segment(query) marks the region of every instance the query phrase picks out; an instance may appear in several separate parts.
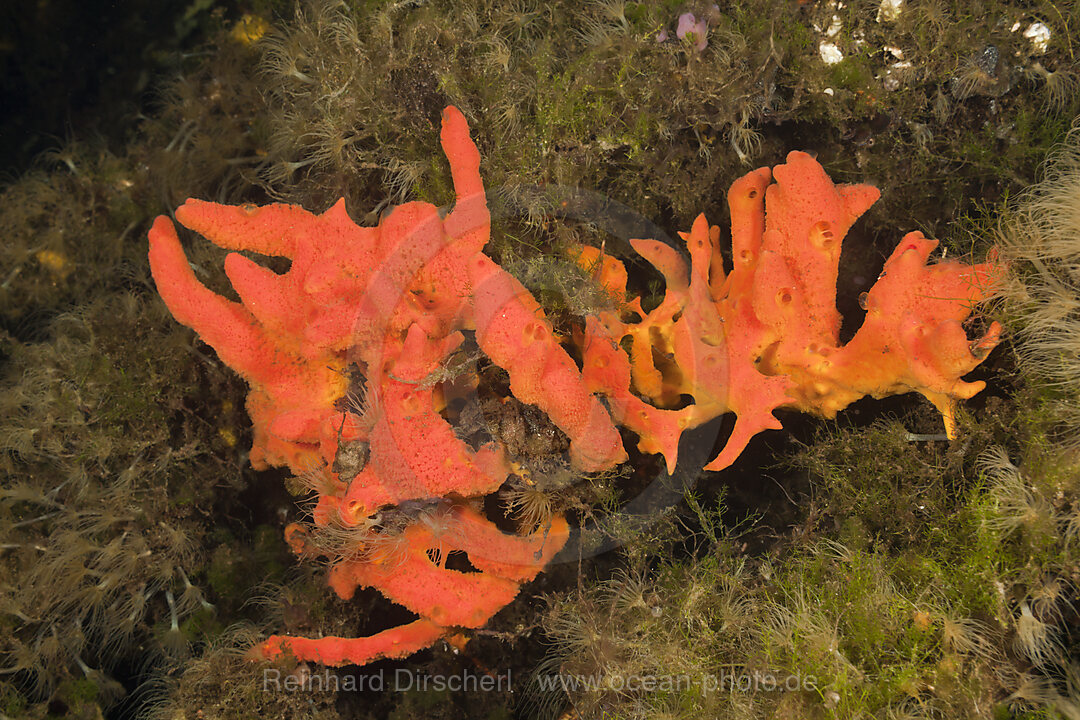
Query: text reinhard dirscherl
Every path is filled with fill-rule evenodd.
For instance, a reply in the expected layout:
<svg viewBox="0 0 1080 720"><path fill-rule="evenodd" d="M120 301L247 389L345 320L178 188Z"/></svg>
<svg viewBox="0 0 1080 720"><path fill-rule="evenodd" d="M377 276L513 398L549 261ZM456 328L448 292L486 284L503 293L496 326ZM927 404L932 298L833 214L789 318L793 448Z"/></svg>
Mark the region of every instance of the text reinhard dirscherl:
<svg viewBox="0 0 1080 720"><path fill-rule="evenodd" d="M478 673L467 669L454 674L430 674L399 668L390 673L382 670L368 674L337 674L324 667L322 672L284 673L278 669L268 668L263 671L263 692L354 692L359 691L390 692L428 691L511 692L511 670L498 674ZM564 691L667 692L697 689L704 694L719 692L738 693L814 690L818 685L814 676L782 675L758 671L737 673L722 670L718 673L704 674L603 676L560 674L545 674L531 678L541 691Z"/></svg>
<svg viewBox="0 0 1080 720"><path fill-rule="evenodd" d="M319 692L354 691L393 692L426 691L507 692L511 691L511 674L509 670L502 674L482 674L466 669L459 673L447 674L428 674L399 668L392 672L379 671L368 674L349 674L339 675L325 668L320 672L287 674L273 668L263 670L263 692Z"/></svg>

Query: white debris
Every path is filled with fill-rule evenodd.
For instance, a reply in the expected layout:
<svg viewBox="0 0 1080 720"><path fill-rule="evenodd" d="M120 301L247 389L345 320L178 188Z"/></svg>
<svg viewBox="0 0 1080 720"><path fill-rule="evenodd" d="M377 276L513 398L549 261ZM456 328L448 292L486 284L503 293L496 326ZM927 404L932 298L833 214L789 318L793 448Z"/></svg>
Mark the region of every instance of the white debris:
<svg viewBox="0 0 1080 720"><path fill-rule="evenodd" d="M834 91L831 87L823 89L823 94L830 96L834 96Z"/></svg>
<svg viewBox="0 0 1080 720"><path fill-rule="evenodd" d="M1015 32L1019 30L1021 26L1021 22L1017 21L1016 20L1010 29L1011 32Z"/></svg>
<svg viewBox="0 0 1080 720"><path fill-rule="evenodd" d="M905 76L906 72L913 67L912 63L908 61L900 61L891 64L882 77L883 87L888 91L896 91L901 85L901 79Z"/></svg>
<svg viewBox="0 0 1080 720"><path fill-rule="evenodd" d="M861 48L865 46L865 34L860 30L855 30L852 34L853 43L856 50L861 50Z"/></svg>
<svg viewBox="0 0 1080 720"><path fill-rule="evenodd" d="M883 46L883 51L890 54L898 60L904 60L904 55L903 50L897 47L891 46Z"/></svg>
<svg viewBox="0 0 1080 720"><path fill-rule="evenodd" d="M828 27L823 30L821 26L817 24L813 25L814 30L828 38L836 38L842 30L841 17L835 13L843 7L843 3L836 0L831 0L825 6L826 11L834 11ZM844 58L843 54L838 45L834 42L823 40L819 44L819 54L824 63L830 65L841 62Z"/></svg>
<svg viewBox="0 0 1080 720"><path fill-rule="evenodd" d="M903 8L904 0L881 0L876 17L876 22L895 22L899 17Z"/></svg>
<svg viewBox="0 0 1080 720"><path fill-rule="evenodd" d="M815 23L812 27L819 33L821 33L828 37L834 37L839 34L839 33L842 28L842 24L838 15L833 15L829 26L824 31L821 26Z"/></svg>
<svg viewBox="0 0 1080 720"><path fill-rule="evenodd" d="M819 45L819 53L822 60L825 64L830 65L841 62L844 58L843 54L839 48L835 43L827 42L822 41Z"/></svg>
<svg viewBox="0 0 1080 720"><path fill-rule="evenodd" d="M1034 50L1038 53L1045 53L1048 48L1051 32L1048 26L1041 22L1033 22L1023 33L1025 37L1030 39Z"/></svg>
<svg viewBox="0 0 1080 720"><path fill-rule="evenodd" d="M840 16L834 13L845 5L841 2L836 2L836 0L832 0L824 6L828 10L834 11L829 27L823 31L821 26L816 23L813 24L813 28L818 32L824 34L828 37L834 37L839 33L842 28Z"/></svg>

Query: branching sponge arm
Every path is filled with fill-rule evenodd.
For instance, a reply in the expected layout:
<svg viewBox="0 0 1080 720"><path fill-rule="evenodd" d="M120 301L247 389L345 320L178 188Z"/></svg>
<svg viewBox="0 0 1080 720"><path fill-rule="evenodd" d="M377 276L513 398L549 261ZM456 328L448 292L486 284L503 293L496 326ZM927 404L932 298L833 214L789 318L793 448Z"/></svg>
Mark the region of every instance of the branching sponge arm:
<svg viewBox="0 0 1080 720"><path fill-rule="evenodd" d="M653 241L633 241L634 248L660 271L668 283L663 303L647 314L640 313L640 298L625 298L628 320L610 316L586 324L586 377L592 389L609 397L618 420L639 435L638 449L664 453L670 467L679 436L653 418L684 397L695 401L683 409L679 431L702 424L730 411L736 415L735 427L717 457L704 467L717 471L731 464L757 432L781 427L772 410L785 406L829 417L861 397L920 392L942 412L947 434L954 435L954 403L978 393L983 383L962 381L962 376L978 365L998 342L1001 328L994 322L980 338L969 339L962 324L997 281L1000 270L993 262L970 266L954 261L926 265L936 242L911 232L902 240L866 299L867 316L862 328L849 343L839 346L840 316L835 304L837 273L842 241L854 221L879 197L878 189L865 185L835 185L812 156L794 151L783 165L755 170L734 183L728 195L732 232L733 269L725 277L715 239L717 232L700 216L684 238L694 264L688 282L683 261ZM629 373L610 357L611 347L630 339ZM596 263L595 252L583 251L578 259L584 268ZM669 372L661 372L652 359L669 356ZM706 274L705 250L712 252ZM618 276L618 269L605 269L608 276Z"/></svg>

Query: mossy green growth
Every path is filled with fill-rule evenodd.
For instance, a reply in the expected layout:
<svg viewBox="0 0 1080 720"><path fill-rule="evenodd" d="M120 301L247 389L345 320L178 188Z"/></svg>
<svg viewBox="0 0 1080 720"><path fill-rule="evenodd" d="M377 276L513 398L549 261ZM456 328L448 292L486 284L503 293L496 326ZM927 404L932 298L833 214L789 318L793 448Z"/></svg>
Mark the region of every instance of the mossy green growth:
<svg viewBox="0 0 1080 720"><path fill-rule="evenodd" d="M560 648L552 663L564 673L605 678L685 673L698 679L725 667L736 677L798 678L800 690L782 695L762 690L718 696L691 687L667 693L619 693L604 683L569 693L576 707L632 719L663 711L687 718L707 714L744 717L765 713L811 717L852 718L906 712L916 707L948 717L979 717L996 702L1016 713L1050 713L1054 706L1070 707L1064 685L1055 684L1067 667L1067 637L1061 623L1072 599L1067 580L1077 568L1070 521L1080 495L1076 462L1039 454L1039 436L1032 438L1020 469L990 443L1016 434L1026 414L993 413L979 426L967 426L967 441L950 446L911 435L898 421L833 432L802 452L796 465L808 471L810 492L800 533L786 542L774 543L766 556L743 556L738 536L718 529L718 515L691 501L707 550L691 561L663 560L651 570L639 564L596 587L554 602L544 625Z"/></svg>
<svg viewBox="0 0 1080 720"><path fill-rule="evenodd" d="M9 717L20 717L26 711L28 704L26 699L17 689L10 685L5 684L0 686L0 712Z"/></svg>
<svg viewBox="0 0 1080 720"><path fill-rule="evenodd" d="M246 579L248 574L244 565L244 553L236 543L224 543L217 546L212 552L206 574L209 585L216 595L234 600L247 591Z"/></svg>
<svg viewBox="0 0 1080 720"><path fill-rule="evenodd" d="M452 694L446 690L417 689L408 691L407 690L405 700L395 707L388 716L388 720L409 720L415 717L425 717L438 714L447 704L452 703Z"/></svg>
<svg viewBox="0 0 1080 720"><path fill-rule="evenodd" d="M870 85L873 74L868 61L861 57L854 57L846 58L832 66L829 72L829 81L834 87L849 90L862 90Z"/></svg>
<svg viewBox="0 0 1080 720"><path fill-rule="evenodd" d="M68 678L60 686L46 716L50 720L61 720L61 718L84 718L89 719L101 716L101 709L99 705L99 689L97 685L88 679L80 679ZM58 712L54 713L54 707Z"/></svg>

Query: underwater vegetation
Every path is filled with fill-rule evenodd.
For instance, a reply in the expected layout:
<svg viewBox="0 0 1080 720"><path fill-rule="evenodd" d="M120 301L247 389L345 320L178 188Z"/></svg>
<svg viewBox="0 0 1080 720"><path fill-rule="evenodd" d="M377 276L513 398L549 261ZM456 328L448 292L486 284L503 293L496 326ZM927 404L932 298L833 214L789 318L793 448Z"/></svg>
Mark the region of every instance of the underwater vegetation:
<svg viewBox="0 0 1080 720"><path fill-rule="evenodd" d="M1074 37L1080 14L1075 4L1005 0L703 3L438 0L417 2L195 3L176 35L213 37L194 51L174 54L176 37L160 43L151 94L112 144L77 132L0 191L0 461L0 713L7 717L169 717L504 716L571 704L581 716L857 716L1019 717L1075 714L1076 480L1071 446L1076 410L1070 339L1075 281L1069 228L1076 150L1063 150L1041 183L994 224L1004 204L1035 181L1037 169L1080 111ZM610 234L596 211L571 213L536 186L587 188L633 210L672 237L702 212L724 227L727 188L754 166L778 164L792 149L811 152L835 181L874 183L884 195L851 229L836 288L844 343L863 320L858 295L870 289L902 226L939 237L949 260L1000 245L1011 272L996 315L1007 339L974 376L988 387L957 414L957 440L943 442L939 419L921 399L856 404L831 423L780 413L787 432L754 439L731 469L697 479L695 494L645 534L620 536L625 551L550 568L460 651L444 644L378 667L428 673L513 669L513 692L261 692L262 670L242 653L270 633L356 637L412 620L368 590L346 602L326 592L324 572L292 558L281 529L305 517L275 471L251 469L252 428L242 407L247 390L210 348L169 318L150 278L145 237L153 218L194 197L225 204L291 202L321 214L342 196L364 226L405 201L445 202L452 197L452 175L436 152L440 113L452 103L471 119L493 217L488 254L534 296L556 332L572 339L574 317L613 307L568 252L588 244L625 263L629 292L650 312L664 300L665 282L624 240L648 235L637 224ZM662 461L631 449L631 467L584 481L549 461L568 446L545 412L492 399L466 421L527 457L540 486L515 481L493 504L532 529L563 513L581 525L606 515L662 472ZM786 693L548 688L528 707L516 705L550 642L557 644L545 669L610 677L675 671L719 675L719 668L814 676L814 687ZM221 251L202 241L183 244L194 275L215 293L230 294ZM508 397L507 379L491 366L486 381ZM289 483L303 501L319 478ZM275 668L302 676L314 667L283 662ZM324 550L346 541L332 533L317 538Z"/></svg>

